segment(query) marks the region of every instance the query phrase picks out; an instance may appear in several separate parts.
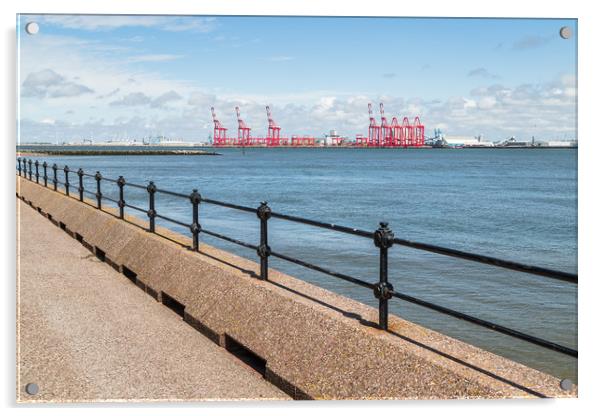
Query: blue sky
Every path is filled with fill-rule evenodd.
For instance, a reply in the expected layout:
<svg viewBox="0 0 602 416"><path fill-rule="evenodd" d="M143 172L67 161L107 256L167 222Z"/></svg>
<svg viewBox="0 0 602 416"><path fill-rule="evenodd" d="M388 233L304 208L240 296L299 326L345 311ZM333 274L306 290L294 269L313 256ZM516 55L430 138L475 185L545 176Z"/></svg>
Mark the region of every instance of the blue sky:
<svg viewBox="0 0 602 416"><path fill-rule="evenodd" d="M273 17L209 17L21 15L19 31L21 100L20 111L22 141L42 140L46 135L72 141L91 136L102 139L162 134L192 140L206 139L212 131L209 108L214 105L222 122L235 134L236 128L233 107L238 104L254 135L266 135L265 105L269 103L285 134L322 134L333 128L350 137L367 131L367 102L384 102L387 117L421 116L429 134L437 126L450 135L484 135L495 141L509 136L557 139L575 138L576 66L576 20L496 19L330 18ZM26 35L24 25L31 20L40 23L40 32L34 36ZM575 36L565 41L558 33L561 26L569 26Z"/></svg>

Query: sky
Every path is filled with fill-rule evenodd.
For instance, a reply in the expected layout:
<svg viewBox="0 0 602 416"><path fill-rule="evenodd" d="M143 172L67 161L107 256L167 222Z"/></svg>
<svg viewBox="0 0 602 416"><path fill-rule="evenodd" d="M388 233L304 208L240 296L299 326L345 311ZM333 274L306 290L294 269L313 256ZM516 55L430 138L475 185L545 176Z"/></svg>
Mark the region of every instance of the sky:
<svg viewBox="0 0 602 416"><path fill-rule="evenodd" d="M236 105L255 136L264 137L267 131L266 105L270 105L274 119L282 128L281 136L312 135L320 137L332 129L353 139L358 134L367 135L369 101L376 109L382 101L387 118L420 117L429 137L437 127L448 135L482 136L495 141L513 136L524 139L560 140L576 138L576 96L577 21L573 19L492 19L288 17L178 16L21 15L17 19L19 95L19 142L79 141L91 138L96 141L163 135L189 141L205 141L214 133L210 109L213 105L229 136L237 136ZM26 33L25 24L36 21L41 29L34 36ZM563 25L571 28L573 36L564 40L558 33Z"/></svg>

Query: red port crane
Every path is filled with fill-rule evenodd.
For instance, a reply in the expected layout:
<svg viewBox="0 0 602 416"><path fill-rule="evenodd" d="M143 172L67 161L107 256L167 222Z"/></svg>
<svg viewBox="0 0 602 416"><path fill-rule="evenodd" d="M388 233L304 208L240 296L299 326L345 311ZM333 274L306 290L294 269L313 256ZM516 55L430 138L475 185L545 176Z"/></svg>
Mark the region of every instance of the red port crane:
<svg viewBox="0 0 602 416"><path fill-rule="evenodd" d="M414 120L413 131L414 129L414 146L424 146L425 139L424 135L424 131L425 129L418 116L416 116Z"/></svg>
<svg viewBox="0 0 602 416"><path fill-rule="evenodd" d="M376 120L373 115L371 103L368 103L369 121L370 122L369 127L368 146L373 147L378 146L380 134L380 127L377 125Z"/></svg>
<svg viewBox="0 0 602 416"><path fill-rule="evenodd" d="M408 117L404 117L402 121L401 131L402 133L402 146L405 147L412 146L413 144L413 132L412 125L411 127L409 121Z"/></svg>
<svg viewBox="0 0 602 416"><path fill-rule="evenodd" d="M223 146L228 144L226 136L227 128L224 127L216 117L214 107L211 107L211 111L214 124L213 143L216 146Z"/></svg>
<svg viewBox="0 0 602 416"><path fill-rule="evenodd" d="M250 141L250 129L242 119L240 115L240 110L238 106L236 106L235 109L237 117L238 125L238 145L243 146L251 144Z"/></svg>
<svg viewBox="0 0 602 416"><path fill-rule="evenodd" d="M273 120L269 106L266 106L266 110L268 121L267 144L267 146L280 146L280 133L281 127Z"/></svg>
<svg viewBox="0 0 602 416"><path fill-rule="evenodd" d="M380 131L379 146L391 147L392 137L392 130L390 125L389 125L384 113L384 107L383 103L380 103L381 124Z"/></svg>
<svg viewBox="0 0 602 416"><path fill-rule="evenodd" d="M396 116L395 115L392 119L391 126L391 145L394 147L401 147L402 143L402 127L399 125L398 120Z"/></svg>

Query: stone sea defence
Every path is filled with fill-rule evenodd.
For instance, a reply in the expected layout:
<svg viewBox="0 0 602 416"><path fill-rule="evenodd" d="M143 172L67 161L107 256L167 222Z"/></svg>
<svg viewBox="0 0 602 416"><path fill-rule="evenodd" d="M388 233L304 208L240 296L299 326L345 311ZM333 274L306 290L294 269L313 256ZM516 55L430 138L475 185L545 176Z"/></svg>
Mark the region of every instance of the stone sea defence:
<svg viewBox="0 0 602 416"><path fill-rule="evenodd" d="M17 195L158 301L180 314L183 319L205 336L247 362L270 382L295 399L420 399L576 397L576 389L563 391L559 379L391 315L388 331L377 330L378 310L273 270L268 281L258 279L259 267L253 262L201 243L200 253L186 249L190 239L157 226L159 235L147 232L142 222L132 216L120 221L112 211L97 210L91 200L89 205L17 176Z"/></svg>
<svg viewBox="0 0 602 416"><path fill-rule="evenodd" d="M65 149L57 150L51 150L39 149L23 151L18 153L23 156L36 155L63 156L132 156L166 155L198 155L215 156L220 155L219 153L212 151L189 149L191 150L175 149L158 149L154 150L144 149L129 149L125 148L122 150L108 150L104 149L82 150Z"/></svg>

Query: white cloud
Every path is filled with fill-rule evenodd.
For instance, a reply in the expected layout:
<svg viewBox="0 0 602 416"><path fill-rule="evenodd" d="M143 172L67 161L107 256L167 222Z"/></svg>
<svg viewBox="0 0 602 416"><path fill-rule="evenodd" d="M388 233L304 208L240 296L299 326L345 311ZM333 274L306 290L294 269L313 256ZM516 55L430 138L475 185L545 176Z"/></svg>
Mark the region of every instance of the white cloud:
<svg viewBox="0 0 602 416"><path fill-rule="evenodd" d="M121 89L119 88L117 88L104 95L100 95L95 98L99 99L103 99L111 97L115 95L120 92Z"/></svg>
<svg viewBox="0 0 602 416"><path fill-rule="evenodd" d="M182 96L175 91L171 90L159 96L152 100L150 104L152 108L165 108L168 103L182 100Z"/></svg>
<svg viewBox="0 0 602 416"><path fill-rule="evenodd" d="M574 99L568 97L566 91L573 87L561 87L561 81L538 85L525 85L513 88L497 84L477 90L463 97L451 97L441 100L404 99L400 97L371 97L363 95L349 95L317 94L313 101L306 104L294 104L290 101L271 105L273 116L282 127L282 135L301 134L320 135L335 127L340 133L353 137L358 133L367 134L367 103L371 101L376 109L380 98L384 99L386 115L389 120L395 115L400 121L405 115L412 120L418 114L427 127L427 135L437 126L449 134L477 135L481 133L493 139L499 139L514 135L518 137L534 134L538 137L556 138L574 134L575 116ZM214 105L223 124L235 135L236 129L233 108L240 100L196 92L189 98L189 105L199 105L189 113L204 123L210 120L209 107ZM266 122L264 105L266 98L256 97L248 100L242 108L243 117L253 130L253 134L264 134ZM565 93L558 97L552 93L560 87ZM207 127L199 137L204 137L211 132Z"/></svg>
<svg viewBox="0 0 602 416"><path fill-rule="evenodd" d="M573 87L566 87L563 92L565 96L570 97L572 98L577 96L577 88Z"/></svg>
<svg viewBox="0 0 602 416"><path fill-rule="evenodd" d="M190 91L195 89L195 85L188 81L170 80L159 74L144 68L134 68L125 61L122 53L104 53L105 46L110 46L96 40L91 41L68 37L47 34L40 37L28 37L21 40L20 78L25 81L29 74L40 72L40 68L47 68L53 72L45 75L47 79L38 77L38 82L56 82L61 79L81 85L97 92L95 96L89 94L67 97L65 96L75 93L67 88L57 89L54 99L48 94L43 98L38 96L43 94L38 91L27 90L22 81L20 108L22 117L37 120L48 117L60 120L67 111L74 109L79 110L69 120L78 123L85 123L89 115L101 111L106 120L112 120L130 111L124 106L109 106L116 98L143 91L148 97L157 97L171 90L181 95L181 91ZM132 112L137 112L136 107L131 107Z"/></svg>
<svg viewBox="0 0 602 416"><path fill-rule="evenodd" d="M209 107L215 104L216 98L215 94L209 94L197 91L193 91L190 95L188 102L189 105L196 107Z"/></svg>
<svg viewBox="0 0 602 416"><path fill-rule="evenodd" d="M130 15L41 15L39 19L42 29L44 23L70 29L75 29L93 31L101 31L112 30L125 27L140 27L153 28L168 31L191 31L207 33L213 31L217 26L217 22L215 18L211 17L187 16L172 16Z"/></svg>
<svg viewBox="0 0 602 416"><path fill-rule="evenodd" d="M489 109L493 108L496 104L498 100L494 97L490 96L486 96L481 98L478 102L478 108L483 109Z"/></svg>
<svg viewBox="0 0 602 416"><path fill-rule="evenodd" d="M333 96L328 96L330 97L321 97L318 102L316 106L314 107L316 111L325 111L329 110L333 108L337 98Z"/></svg>
<svg viewBox="0 0 602 416"><path fill-rule="evenodd" d="M550 42L553 38L550 36L546 37L538 35L526 35L514 42L512 48L515 50L524 50L538 48Z"/></svg>
<svg viewBox="0 0 602 416"><path fill-rule="evenodd" d="M496 79L500 78L499 76L490 72L485 68L481 67L469 71L467 75L470 77L478 77L488 79Z"/></svg>
<svg viewBox="0 0 602 416"><path fill-rule="evenodd" d="M176 32L187 31L192 31L205 33L212 32L217 26L217 20L213 17L187 17L179 19L175 22L171 21L165 24L163 27L164 30Z"/></svg>
<svg viewBox="0 0 602 416"><path fill-rule="evenodd" d="M118 100L113 101L108 104L111 106L136 106L145 105L151 103L151 98L145 94L141 92L137 92L133 93L130 93Z"/></svg>
<svg viewBox="0 0 602 416"><path fill-rule="evenodd" d="M182 55L160 54L151 54L147 55L142 55L132 56L127 59L127 61L132 63L147 62L158 62L171 61L182 58Z"/></svg>
<svg viewBox="0 0 602 416"><path fill-rule="evenodd" d="M171 103L182 100L182 96L173 90L171 90L153 98L141 92L133 92L121 97L122 98L110 102L108 106L118 107L120 106L125 107L150 106L150 108L167 108L168 104ZM107 96L115 95L113 94L108 94Z"/></svg>
<svg viewBox="0 0 602 416"><path fill-rule="evenodd" d="M464 103L462 107L466 109L475 108L477 107L477 104L475 100L471 99L463 99Z"/></svg>
<svg viewBox="0 0 602 416"><path fill-rule="evenodd" d="M32 97L43 98L48 97L52 98L67 97L74 97L94 92L92 89L84 85L69 81L63 76L50 69L45 69L40 71L29 73L22 84L21 89L21 95L24 97Z"/></svg>
<svg viewBox="0 0 602 416"><path fill-rule="evenodd" d="M49 93L49 97L55 98L62 97L75 97L80 95L94 92L93 90L83 85L71 83L64 83L66 84L59 85L53 89Z"/></svg>
<svg viewBox="0 0 602 416"><path fill-rule="evenodd" d="M427 136L436 127L451 135L471 135L482 134L494 140L511 136L528 137L532 134L544 138L562 137L566 134L572 136L575 122L574 98L555 94L556 90L570 88L559 81L539 85L524 85L514 88L497 85L486 87L464 97L451 97L445 100L406 99L394 96L382 97L371 97L363 95L316 95L313 100L303 104L290 102L274 103L268 98L226 97L200 90L196 90L181 98L181 92L170 91L154 96L141 93L126 99L131 104L140 104L131 108L140 108L139 113L130 113L123 105L119 117L98 120L94 119L75 124L57 121L52 130L45 124L30 121L22 124L22 133L26 138L39 134L54 134L55 129L65 131L66 137L88 137L91 130L99 138L111 138L125 130L133 137L162 133L191 140L206 139L212 132L210 107L215 106L218 118L229 129L228 133L235 137L237 128L234 106L240 104L243 117L255 136L265 135L267 129L266 104L270 104L274 119L282 126L282 136L310 134L320 136L332 128L352 138L358 133L367 134L368 117L366 104L371 101L378 113L379 98L384 98L386 117L390 120L395 115L400 122L405 115L412 120L418 114L427 128ZM175 100L165 100L171 105L178 103L168 112L153 113L153 104L171 97Z"/></svg>

